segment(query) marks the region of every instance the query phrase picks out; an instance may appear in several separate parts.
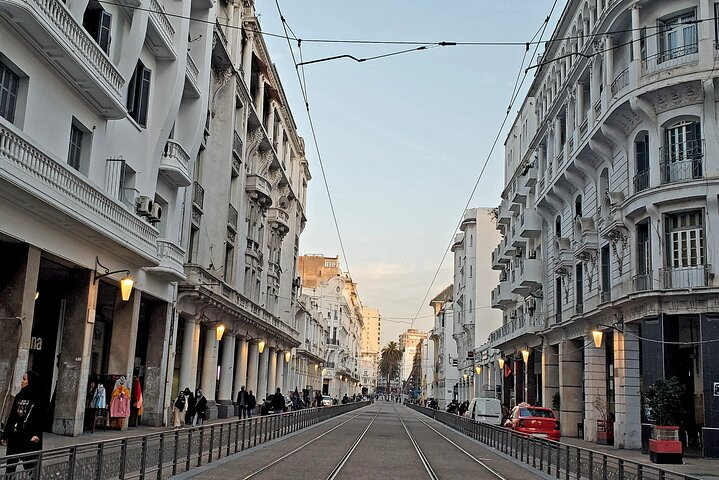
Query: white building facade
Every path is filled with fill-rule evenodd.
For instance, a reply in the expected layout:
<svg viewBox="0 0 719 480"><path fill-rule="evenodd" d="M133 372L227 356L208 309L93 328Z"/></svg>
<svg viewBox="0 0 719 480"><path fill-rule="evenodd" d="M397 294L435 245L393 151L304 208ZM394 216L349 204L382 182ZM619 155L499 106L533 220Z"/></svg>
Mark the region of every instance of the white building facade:
<svg viewBox="0 0 719 480"><path fill-rule="evenodd" d="M492 265L502 273L493 295L493 305L503 312L503 326L491 334L484 350L497 349L504 364L503 397L506 404L524 401L560 406L562 436L576 436L581 427L585 439L595 440L599 415L594 401L606 401L612 418L616 448L640 448L645 434L641 396L658 379L677 377L686 387L685 449L701 450L705 456L718 457L719 418L712 383L718 371L715 319L719 318L718 285L713 268L719 245L711 232L719 220L719 141L716 135L716 3L705 0L687 1L650 1L569 2L563 13L528 94L506 142L506 186L498 213L498 226L504 238L493 254ZM592 331L604 333L595 347ZM498 360L484 366L497 369Z"/></svg>
<svg viewBox="0 0 719 480"><path fill-rule="evenodd" d="M458 400L463 401L479 396L479 384L476 380L477 371L476 366L475 349L491 331L501 324L501 315L490 308L490 294L498 279L498 273L491 268L491 254L500 237L496 230L493 217L495 210L488 208L471 208L466 211L458 233L452 246L454 257L454 288L453 293L454 315L453 336L457 344L458 362L456 367L458 371Z"/></svg>
<svg viewBox="0 0 719 480"><path fill-rule="evenodd" d="M428 337L433 343L433 356L432 360L433 380L428 391L428 396L435 399L438 404L438 408L444 410L454 397L454 388L458 385L457 354L457 343L453 337L454 321L454 305L452 301L453 286L449 286L429 303L434 311L435 316L433 329L429 332Z"/></svg>

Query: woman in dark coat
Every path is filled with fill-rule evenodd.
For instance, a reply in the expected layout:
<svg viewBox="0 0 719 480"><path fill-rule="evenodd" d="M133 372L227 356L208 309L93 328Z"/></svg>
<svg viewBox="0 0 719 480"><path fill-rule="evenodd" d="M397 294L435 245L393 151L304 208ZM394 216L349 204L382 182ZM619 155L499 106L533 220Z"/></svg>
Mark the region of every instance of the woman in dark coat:
<svg viewBox="0 0 719 480"><path fill-rule="evenodd" d="M185 425L192 426L196 408L196 399L189 388L188 386L184 391L184 393L186 400L185 421Z"/></svg>
<svg viewBox="0 0 719 480"><path fill-rule="evenodd" d="M197 389L195 396L196 403L195 407L196 417L195 425L202 425L206 419L207 409L207 400L200 389Z"/></svg>
<svg viewBox="0 0 719 480"><path fill-rule="evenodd" d="M14 455L42 450L42 444L44 415L40 392L39 377L35 372L29 371L23 375L21 382L21 389L15 398L9 418L2 436L2 443L7 445L6 455ZM33 455L17 459L9 460L6 469L6 473L12 473L16 471L18 461L22 461L25 470L30 470L34 467Z"/></svg>

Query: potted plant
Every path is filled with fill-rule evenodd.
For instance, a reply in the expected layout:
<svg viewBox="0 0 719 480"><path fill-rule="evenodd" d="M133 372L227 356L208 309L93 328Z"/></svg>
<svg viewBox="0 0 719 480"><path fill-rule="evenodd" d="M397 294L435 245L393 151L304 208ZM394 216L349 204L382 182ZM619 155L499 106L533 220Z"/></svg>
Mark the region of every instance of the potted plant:
<svg viewBox="0 0 719 480"><path fill-rule="evenodd" d="M598 397L594 400L593 405L601 417L597 420L597 443L604 445L613 445L614 441L614 424L608 403L603 397Z"/></svg>
<svg viewBox="0 0 719 480"><path fill-rule="evenodd" d="M646 405L650 416L653 421L652 434L649 444L650 460L655 463L664 463L681 464L683 460L683 447L679 437L679 432L683 411L683 400L686 388L675 376L667 380L657 380L648 390L646 396Z"/></svg>

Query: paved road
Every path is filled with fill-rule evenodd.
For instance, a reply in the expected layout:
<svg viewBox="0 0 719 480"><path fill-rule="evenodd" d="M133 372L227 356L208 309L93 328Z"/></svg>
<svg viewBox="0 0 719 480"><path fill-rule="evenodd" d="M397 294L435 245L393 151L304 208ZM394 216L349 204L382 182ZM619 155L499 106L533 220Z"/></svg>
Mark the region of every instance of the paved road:
<svg viewBox="0 0 719 480"><path fill-rule="evenodd" d="M215 479L274 479L303 478L348 479L367 478L458 479L462 478L503 480L540 478L523 467L508 460L479 444L437 422L395 403L378 402L370 406L343 415L273 443L252 449L201 469L188 472L182 478Z"/></svg>

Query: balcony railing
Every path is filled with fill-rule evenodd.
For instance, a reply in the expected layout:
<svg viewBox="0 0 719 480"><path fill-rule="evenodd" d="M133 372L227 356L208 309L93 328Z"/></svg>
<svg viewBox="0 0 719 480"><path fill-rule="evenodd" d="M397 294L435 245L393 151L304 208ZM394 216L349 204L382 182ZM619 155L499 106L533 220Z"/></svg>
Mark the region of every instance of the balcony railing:
<svg viewBox="0 0 719 480"><path fill-rule="evenodd" d="M605 303L610 301L611 299L611 291L610 289L606 289L601 291L601 293L600 297L601 303Z"/></svg>
<svg viewBox="0 0 719 480"><path fill-rule="evenodd" d="M195 181L193 189L193 204L201 210L203 209L204 201L204 189L199 183Z"/></svg>
<svg viewBox="0 0 719 480"><path fill-rule="evenodd" d="M652 270L648 270L647 272L641 273L634 276L632 280L634 292L647 291L653 289L653 274Z"/></svg>
<svg viewBox="0 0 719 480"><path fill-rule="evenodd" d="M643 61L645 74L650 74L662 70L676 67L698 61L698 44L691 44L660 52L647 58Z"/></svg>
<svg viewBox="0 0 719 480"><path fill-rule="evenodd" d="M574 151L574 140L573 138L569 138L568 143L568 152L571 153Z"/></svg>
<svg viewBox="0 0 719 480"><path fill-rule="evenodd" d="M613 97L618 95L622 90L628 86L629 82L629 70L630 69L626 68L617 76L611 85L611 92Z"/></svg>
<svg viewBox="0 0 719 480"><path fill-rule="evenodd" d="M564 153L563 151L559 151L561 152L557 155L556 160L558 166L563 164L564 158Z"/></svg>
<svg viewBox="0 0 719 480"><path fill-rule="evenodd" d="M683 142L679 142L668 145L662 147L661 152L660 171L662 184L672 183L686 181L694 179L703 178L704 174L703 162L704 142L703 138L698 140L690 140Z"/></svg>
<svg viewBox="0 0 719 480"><path fill-rule="evenodd" d="M580 129L579 127L581 139L582 138L583 138L587 135L588 129L588 122L586 118L585 118L583 122L580 125Z"/></svg>
<svg viewBox="0 0 719 480"><path fill-rule="evenodd" d="M710 265L696 265L698 266L676 267L669 267L660 269L660 276L662 283L662 289L670 289L687 288L704 287L708 286Z"/></svg>
<svg viewBox="0 0 719 480"><path fill-rule="evenodd" d="M597 118L601 116L602 110L601 99L596 101L593 108L594 108L595 118Z"/></svg>
<svg viewBox="0 0 719 480"><path fill-rule="evenodd" d="M243 144L242 140L237 131L234 131L233 142L233 155L235 155L237 159L242 159Z"/></svg>
<svg viewBox="0 0 719 480"><path fill-rule="evenodd" d="M633 181L634 185L634 192L637 193L641 191L645 190L649 188L649 173L651 172L647 169L637 173L634 177Z"/></svg>

